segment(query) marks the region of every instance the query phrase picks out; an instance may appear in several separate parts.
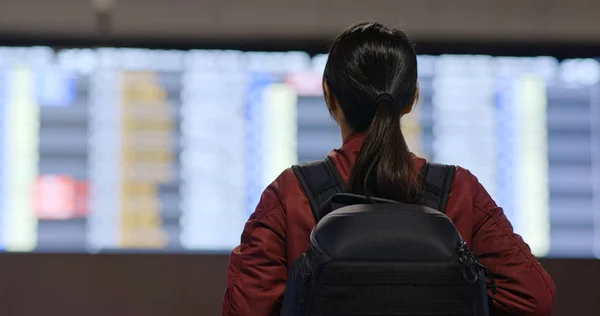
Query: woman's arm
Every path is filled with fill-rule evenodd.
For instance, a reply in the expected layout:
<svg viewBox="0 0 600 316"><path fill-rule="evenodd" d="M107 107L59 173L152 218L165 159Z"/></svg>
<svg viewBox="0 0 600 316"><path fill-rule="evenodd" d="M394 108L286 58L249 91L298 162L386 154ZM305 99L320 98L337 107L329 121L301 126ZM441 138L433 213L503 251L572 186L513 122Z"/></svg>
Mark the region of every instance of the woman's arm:
<svg viewBox="0 0 600 316"><path fill-rule="evenodd" d="M493 303L491 315L551 315L554 305L555 285L552 279L533 255L529 247L520 236L514 233L512 226L504 214L502 208L498 207L477 179L473 176L475 182L474 207L475 228L471 247L495 278L497 285L497 294L491 296Z"/></svg>
<svg viewBox="0 0 600 316"><path fill-rule="evenodd" d="M284 292L287 278L287 268L285 256L285 215L282 204L272 184L264 192L255 212L248 221L242 234L240 246L234 249L231 255L228 274L228 282L223 304L223 316L256 316L279 315L281 307L281 299Z"/></svg>

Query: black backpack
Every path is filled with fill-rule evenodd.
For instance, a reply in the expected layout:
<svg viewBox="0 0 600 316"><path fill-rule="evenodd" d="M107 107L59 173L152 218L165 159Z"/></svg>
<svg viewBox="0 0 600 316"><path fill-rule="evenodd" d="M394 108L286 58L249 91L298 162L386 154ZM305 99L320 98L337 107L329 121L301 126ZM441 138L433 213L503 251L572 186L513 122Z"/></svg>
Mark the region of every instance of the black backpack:
<svg viewBox="0 0 600 316"><path fill-rule="evenodd" d="M344 185L334 163L329 159L294 166L293 170L308 197L317 225L311 232L309 249L295 261L290 269L283 302L282 316L387 315L469 315L484 316L489 314L486 284L486 269L469 249L450 219L444 214L455 169L451 166L428 163L423 167L424 189L421 203L428 206L405 203L344 193Z"/></svg>

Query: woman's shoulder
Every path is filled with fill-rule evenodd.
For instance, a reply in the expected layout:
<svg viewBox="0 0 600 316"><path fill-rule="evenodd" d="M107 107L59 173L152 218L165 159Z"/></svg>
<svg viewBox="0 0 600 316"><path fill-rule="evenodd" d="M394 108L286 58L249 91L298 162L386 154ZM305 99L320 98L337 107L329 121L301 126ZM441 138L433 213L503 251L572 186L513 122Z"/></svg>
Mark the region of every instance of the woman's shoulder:
<svg viewBox="0 0 600 316"><path fill-rule="evenodd" d="M453 181L453 189L457 189L464 190L468 194L474 196L476 195L478 189L480 184L478 179L470 170L460 166L455 166L456 169Z"/></svg>
<svg viewBox="0 0 600 316"><path fill-rule="evenodd" d="M451 189L451 194L458 194L467 197L472 200L472 205L478 209L487 209L491 207L497 207L497 204L475 175L470 170L456 165L456 170L455 175Z"/></svg>
<svg viewBox="0 0 600 316"><path fill-rule="evenodd" d="M477 195L481 185L477 177L468 169L458 165L452 165L455 169L455 170L451 187L451 192L453 195L458 194L471 196L474 200ZM420 171L426 163L431 163L425 158L414 155L415 163L416 166Z"/></svg>
<svg viewBox="0 0 600 316"><path fill-rule="evenodd" d="M295 175L292 166L284 170L268 185L263 193L263 199L268 195L268 200L270 204L277 204L285 209L287 200L291 196L302 194L301 186L299 181Z"/></svg>

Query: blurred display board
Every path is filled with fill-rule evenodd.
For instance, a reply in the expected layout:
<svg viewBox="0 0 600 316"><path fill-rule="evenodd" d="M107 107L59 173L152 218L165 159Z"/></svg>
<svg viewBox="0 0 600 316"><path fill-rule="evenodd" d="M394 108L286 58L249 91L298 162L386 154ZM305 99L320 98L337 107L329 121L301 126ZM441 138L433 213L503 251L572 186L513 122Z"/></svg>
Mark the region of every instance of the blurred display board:
<svg viewBox="0 0 600 316"><path fill-rule="evenodd" d="M320 158L341 145L340 135L323 102L321 78L326 56L310 56L302 52L179 51L111 48L55 50L46 47L0 48L0 248L4 251L79 252L227 252L237 245L245 222L254 209L264 188L291 164ZM403 129L412 151L433 161L461 165L476 175L538 256L563 257L600 257L600 64L591 58L559 61L550 57L501 57L462 55L419 56L420 98L415 111L403 119Z"/></svg>

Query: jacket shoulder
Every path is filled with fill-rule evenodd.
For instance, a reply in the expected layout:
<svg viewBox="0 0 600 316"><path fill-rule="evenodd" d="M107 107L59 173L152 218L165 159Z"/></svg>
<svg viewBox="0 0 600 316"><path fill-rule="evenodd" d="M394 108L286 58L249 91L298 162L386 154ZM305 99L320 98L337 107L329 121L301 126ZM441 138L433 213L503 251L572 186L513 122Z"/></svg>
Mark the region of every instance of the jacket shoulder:
<svg viewBox="0 0 600 316"><path fill-rule="evenodd" d="M474 175L467 169L457 165L453 165L455 168L455 173L452 181L451 190L451 194L454 195L458 194L467 196L471 196L474 200L477 194L479 187L479 182L478 178ZM431 163L427 160L425 158L419 157L413 154L414 156L415 165L418 170L422 170L426 163Z"/></svg>
<svg viewBox="0 0 600 316"><path fill-rule="evenodd" d="M471 197L475 200L478 194L479 189L480 185L478 178L472 173L467 169L460 166L455 166L456 170L451 188L451 192L456 193L467 195Z"/></svg>
<svg viewBox="0 0 600 316"><path fill-rule="evenodd" d="M269 196L269 197L265 203L274 203L281 204L285 211L286 207L286 201L290 194L295 194L299 193L298 188L300 188L300 184L293 171L291 167L284 170L268 185L263 194L262 200ZM270 201L275 199L273 198L276 197L276 201Z"/></svg>
<svg viewBox="0 0 600 316"><path fill-rule="evenodd" d="M282 171L269 186L271 189L282 194L292 185L298 182L298 181L291 167L289 167Z"/></svg>

